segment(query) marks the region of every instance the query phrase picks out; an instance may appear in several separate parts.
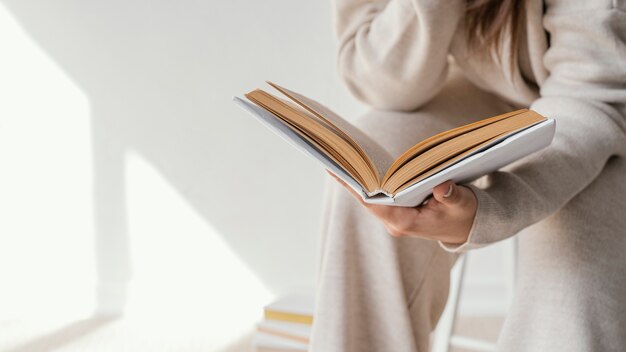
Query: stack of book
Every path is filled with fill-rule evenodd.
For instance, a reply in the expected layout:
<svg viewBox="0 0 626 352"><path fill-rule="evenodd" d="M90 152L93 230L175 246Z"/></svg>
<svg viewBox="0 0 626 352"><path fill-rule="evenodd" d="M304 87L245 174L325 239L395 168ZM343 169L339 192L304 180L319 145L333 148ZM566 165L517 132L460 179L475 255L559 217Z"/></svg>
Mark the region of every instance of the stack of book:
<svg viewBox="0 0 626 352"><path fill-rule="evenodd" d="M314 306L314 300L312 296L298 295L289 295L278 299L264 308L264 320L258 324L256 333L253 342L256 352L284 352L307 351L310 337L313 320Z"/></svg>

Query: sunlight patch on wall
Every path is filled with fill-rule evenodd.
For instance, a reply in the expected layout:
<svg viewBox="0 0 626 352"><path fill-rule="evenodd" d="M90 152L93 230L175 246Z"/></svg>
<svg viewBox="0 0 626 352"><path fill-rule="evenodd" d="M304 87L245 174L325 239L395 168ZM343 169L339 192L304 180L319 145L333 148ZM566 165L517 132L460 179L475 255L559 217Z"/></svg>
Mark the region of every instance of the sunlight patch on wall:
<svg viewBox="0 0 626 352"><path fill-rule="evenodd" d="M128 319L140 319L155 323L176 319L186 326L192 325L202 330L204 336L209 335L216 347L229 343L242 334L250 331L254 323L260 319L263 306L273 299L273 295L254 274L223 241L220 234L197 213L167 182L159 173L138 154L131 152L126 157L127 175L128 219L133 269L127 313Z"/></svg>
<svg viewBox="0 0 626 352"><path fill-rule="evenodd" d="M23 318L61 318L87 316L93 308L93 283L94 277L93 232L91 188L91 154L89 108L87 97L57 66L20 27L4 6L0 5L0 133L0 297L0 319Z"/></svg>

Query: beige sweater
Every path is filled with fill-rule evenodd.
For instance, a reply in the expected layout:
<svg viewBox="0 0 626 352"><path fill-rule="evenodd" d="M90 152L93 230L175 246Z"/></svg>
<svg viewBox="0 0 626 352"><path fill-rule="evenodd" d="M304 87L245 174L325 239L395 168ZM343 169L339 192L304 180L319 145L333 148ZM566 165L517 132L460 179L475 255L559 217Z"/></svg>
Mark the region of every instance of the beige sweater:
<svg viewBox="0 0 626 352"><path fill-rule="evenodd" d="M514 345L512 341L522 342L521 351L568 350L566 346L583 350L626 350L626 165L626 0L527 1L527 20L525 34L519 49L520 56L511 73L508 66L501 67L497 62L509 63L509 40L504 42L503 56L498 58L484 52L469 55L465 43L464 0L335 0L336 26L340 43L338 63L340 73L351 92L360 100L377 109L410 111L418 109L435 96L444 84L451 57L475 85L500 97L515 107L527 106L557 121L557 132L551 146L472 184L480 204L468 241L457 247L441 246L450 251L465 251L505 239L532 225L520 238L523 253L517 296L501 338L505 346ZM545 341L560 341L560 347Z"/></svg>

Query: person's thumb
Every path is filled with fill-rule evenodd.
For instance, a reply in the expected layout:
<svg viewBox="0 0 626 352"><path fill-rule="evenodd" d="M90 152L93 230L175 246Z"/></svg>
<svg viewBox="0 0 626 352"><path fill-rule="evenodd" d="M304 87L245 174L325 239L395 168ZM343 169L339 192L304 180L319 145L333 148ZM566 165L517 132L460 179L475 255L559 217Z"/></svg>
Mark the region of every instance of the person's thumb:
<svg viewBox="0 0 626 352"><path fill-rule="evenodd" d="M433 197L439 202L446 205L461 205L465 203L465 197L472 196L466 193L472 191L460 186L451 181L447 181L433 188Z"/></svg>

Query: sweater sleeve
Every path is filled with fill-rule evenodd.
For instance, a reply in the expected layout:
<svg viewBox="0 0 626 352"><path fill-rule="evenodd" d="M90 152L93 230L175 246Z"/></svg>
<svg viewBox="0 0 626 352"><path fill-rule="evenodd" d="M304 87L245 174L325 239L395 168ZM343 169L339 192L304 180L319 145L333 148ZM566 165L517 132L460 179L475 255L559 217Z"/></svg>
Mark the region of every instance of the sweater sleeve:
<svg viewBox="0 0 626 352"><path fill-rule="evenodd" d="M587 11L563 11L558 1L552 1L544 17L544 25L550 34L551 44L544 57L544 64L550 73L540 90L540 98L533 102L530 108L548 117L556 119L556 133L551 146L487 176L470 186L477 196L478 202L477 213L467 241L459 245L440 244L446 251L457 252L478 248L514 235L524 228L558 211L597 177L612 158L625 158L626 151L626 12L613 6Z"/></svg>
<svg viewBox="0 0 626 352"><path fill-rule="evenodd" d="M409 111L414 110L434 97L444 85L448 67L447 57L454 32L464 11L464 0L446 0L447 5L437 0L335 0L334 5L336 31L339 39L338 68L340 75L351 92L360 100L375 108L400 111Z"/></svg>

